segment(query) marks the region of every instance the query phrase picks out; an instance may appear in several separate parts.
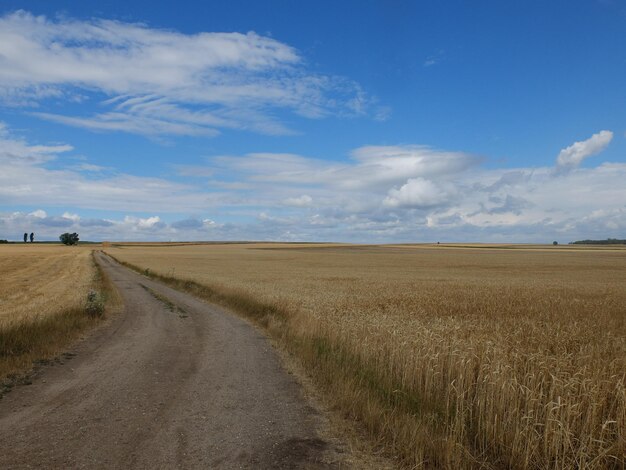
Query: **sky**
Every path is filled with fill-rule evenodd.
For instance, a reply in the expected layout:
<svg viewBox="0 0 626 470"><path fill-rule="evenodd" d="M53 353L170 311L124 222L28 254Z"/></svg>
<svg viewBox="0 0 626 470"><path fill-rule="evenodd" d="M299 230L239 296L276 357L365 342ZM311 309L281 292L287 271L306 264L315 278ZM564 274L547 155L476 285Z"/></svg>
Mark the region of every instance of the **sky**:
<svg viewBox="0 0 626 470"><path fill-rule="evenodd" d="M78 232L83 240L235 240L332 241L366 243L419 242L566 242L587 238L626 238L626 0L512 1L290 1L168 2L5 0L0 5L0 239L21 240L24 232L34 232L36 240L56 240L62 232Z"/></svg>

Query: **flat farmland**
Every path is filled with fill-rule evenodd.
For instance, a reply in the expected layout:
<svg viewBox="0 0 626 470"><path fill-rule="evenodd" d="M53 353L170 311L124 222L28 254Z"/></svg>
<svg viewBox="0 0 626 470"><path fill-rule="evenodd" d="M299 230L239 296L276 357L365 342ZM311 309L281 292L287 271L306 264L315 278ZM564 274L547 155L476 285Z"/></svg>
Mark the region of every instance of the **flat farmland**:
<svg viewBox="0 0 626 470"><path fill-rule="evenodd" d="M41 244L0 244L0 377L30 365L31 360L46 357L73 338L86 322L84 311L88 291L93 285L96 271L91 256L91 248Z"/></svg>
<svg viewBox="0 0 626 470"><path fill-rule="evenodd" d="M88 289L93 280L94 268L91 258L91 249L80 247L69 247L58 245L16 244L14 245L0 245L0 271L1 275L0 292L0 326L15 322L58 313L59 311L78 306L84 303Z"/></svg>
<svg viewBox="0 0 626 470"><path fill-rule="evenodd" d="M300 359L336 408L347 417L359 420L374 440L408 466L543 468L623 468L626 449L626 251L623 247L444 245L407 245L381 246L261 243L257 244L113 245L104 250L115 258L168 280L188 280L207 289L207 295L248 313L255 305L271 313L263 322L271 334Z"/></svg>

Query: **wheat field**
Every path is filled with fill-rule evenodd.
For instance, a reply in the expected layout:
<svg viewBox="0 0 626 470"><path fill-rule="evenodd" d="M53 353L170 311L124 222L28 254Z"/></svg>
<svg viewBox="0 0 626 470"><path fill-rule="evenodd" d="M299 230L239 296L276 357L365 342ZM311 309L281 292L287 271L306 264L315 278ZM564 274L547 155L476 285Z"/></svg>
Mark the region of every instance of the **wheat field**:
<svg viewBox="0 0 626 470"><path fill-rule="evenodd" d="M408 468L624 468L626 447L626 248L487 246L382 246L267 244L180 245L175 246L117 245L105 250L118 259L167 278L188 279L235 297L245 295L286 314L284 322L270 321L268 329L295 352L343 415L359 420L382 447Z"/></svg>
<svg viewBox="0 0 626 470"><path fill-rule="evenodd" d="M96 269L91 256L92 249L85 247L69 247L52 244L0 244L0 378L28 368L34 360L50 357L76 337L76 334L91 323L85 314L85 302L89 289L95 287Z"/></svg>
<svg viewBox="0 0 626 470"><path fill-rule="evenodd" d="M0 271L1 275L0 292L0 326L41 316L51 315L71 307L83 305L89 285L93 282L94 268L91 259L91 249L80 247L69 247L57 245L18 244L14 245L0 245Z"/></svg>

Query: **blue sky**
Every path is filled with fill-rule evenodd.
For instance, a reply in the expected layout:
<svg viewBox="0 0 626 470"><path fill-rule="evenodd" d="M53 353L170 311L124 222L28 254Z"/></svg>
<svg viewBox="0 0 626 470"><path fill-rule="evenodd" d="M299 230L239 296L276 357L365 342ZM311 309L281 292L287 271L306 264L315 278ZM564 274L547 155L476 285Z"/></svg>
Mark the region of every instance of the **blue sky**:
<svg viewBox="0 0 626 470"><path fill-rule="evenodd" d="M4 2L0 7L0 195L0 238L19 239L24 231L35 231L40 239L56 239L59 231L78 231L83 239L142 240L328 240L361 242L430 241L499 241L540 242L595 237L623 237L626 230L626 47L626 1L590 1L544 2L379 1L337 2L177 2L175 6L151 2Z"/></svg>

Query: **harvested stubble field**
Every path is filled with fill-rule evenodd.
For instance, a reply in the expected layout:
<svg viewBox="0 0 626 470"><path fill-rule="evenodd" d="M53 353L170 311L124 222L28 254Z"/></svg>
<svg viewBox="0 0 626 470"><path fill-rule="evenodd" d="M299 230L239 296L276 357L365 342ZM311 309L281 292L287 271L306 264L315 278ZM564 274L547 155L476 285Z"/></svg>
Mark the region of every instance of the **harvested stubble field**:
<svg viewBox="0 0 626 470"><path fill-rule="evenodd" d="M75 337L78 332L91 322L85 314L85 301L90 287L94 287L96 272L91 255L91 248L41 244L9 244L0 246L0 378L29 366L34 359L43 359L53 354Z"/></svg>
<svg viewBox="0 0 626 470"><path fill-rule="evenodd" d="M298 356L339 411L362 422L375 440L409 467L487 468L624 468L626 448L626 248L616 248L468 246L375 246L264 244L218 245L144 246L118 245L105 249L113 256L183 288L256 317L290 351Z"/></svg>

